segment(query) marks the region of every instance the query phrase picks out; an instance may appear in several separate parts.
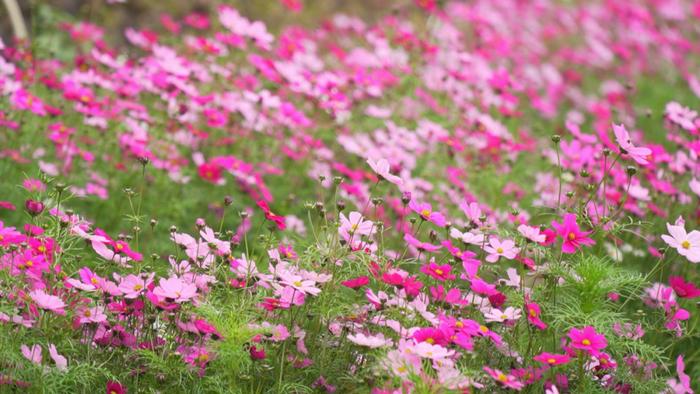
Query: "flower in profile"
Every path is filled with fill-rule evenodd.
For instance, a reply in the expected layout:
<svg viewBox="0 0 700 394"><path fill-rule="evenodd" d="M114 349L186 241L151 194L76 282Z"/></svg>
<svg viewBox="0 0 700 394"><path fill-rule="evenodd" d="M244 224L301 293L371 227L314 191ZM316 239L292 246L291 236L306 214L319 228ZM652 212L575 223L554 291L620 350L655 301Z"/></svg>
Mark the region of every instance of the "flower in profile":
<svg viewBox="0 0 700 394"><path fill-rule="evenodd" d="M20 348L23 356L34 364L41 365L42 361L42 349L39 345L35 344L31 348L23 344Z"/></svg>
<svg viewBox="0 0 700 394"><path fill-rule="evenodd" d="M369 284L369 278L366 276L362 276L355 278L351 279L341 282L341 285L353 289L355 289L363 287Z"/></svg>
<svg viewBox="0 0 700 394"><path fill-rule="evenodd" d="M671 276L669 279L669 283L678 297L682 298L686 298L690 299L700 297L700 289L695 286L692 282L686 282L682 277L678 276Z"/></svg>
<svg viewBox="0 0 700 394"><path fill-rule="evenodd" d="M45 207L45 205L40 201L29 199L25 201L25 208L30 215L32 216L36 216L42 213Z"/></svg>
<svg viewBox="0 0 700 394"><path fill-rule="evenodd" d="M543 330L547 328L547 324L543 322L540 318L541 313L541 309L538 303L530 302L525 305L527 312L527 318L530 323L539 329Z"/></svg>
<svg viewBox="0 0 700 394"><path fill-rule="evenodd" d="M667 222L667 229L670 235L663 234L661 237L669 246L675 249L680 255L684 256L692 263L700 263L700 231L694 230L687 234L683 224L678 224L672 225Z"/></svg>
<svg viewBox="0 0 700 394"><path fill-rule="evenodd" d="M67 370L67 358L59 354L54 344L49 344L48 347L49 352L50 356L54 361L58 370L63 371Z"/></svg>
<svg viewBox="0 0 700 394"><path fill-rule="evenodd" d="M388 160L382 158L376 161L370 158L366 160L368 164L377 175L391 183L401 186L403 183L402 179L398 176L392 175L390 172L390 165Z"/></svg>
<svg viewBox="0 0 700 394"><path fill-rule="evenodd" d="M371 348L377 348L381 347L390 346L394 343L389 339L385 338L383 334L371 335L365 335L361 333L357 333L353 334L348 334L347 339L356 344L360 346L363 346Z"/></svg>
<svg viewBox="0 0 700 394"><path fill-rule="evenodd" d="M404 240L410 245L414 247L420 251L434 252L441 249L442 245L436 245L425 242L420 241L411 235L407 233L404 236Z"/></svg>
<svg viewBox="0 0 700 394"><path fill-rule="evenodd" d="M452 267L448 264L438 265L432 258L429 264L421 266L420 271L427 275L428 275L439 281L453 280L457 277L450 273Z"/></svg>
<svg viewBox="0 0 700 394"><path fill-rule="evenodd" d="M569 362L571 357L565 354L556 354L544 352L532 358L536 361L552 366L565 364Z"/></svg>
<svg viewBox="0 0 700 394"><path fill-rule="evenodd" d="M440 227L444 227L446 223L446 220L444 215L438 212L434 212L431 205L427 203L419 203L413 200L409 204L409 208L415 212L420 215L421 219L431 222Z"/></svg>
<svg viewBox="0 0 700 394"><path fill-rule="evenodd" d="M679 379L670 379L666 382L668 386L673 394L693 394L694 392L691 387L691 381L689 376L684 372L685 366L683 356L679 355L676 362L676 371Z"/></svg>
<svg viewBox="0 0 700 394"><path fill-rule="evenodd" d="M257 204L263 211L266 219L275 223L279 230L283 231L286 227L285 222L285 218L286 217L274 214L270 209L267 203L263 200L258 200Z"/></svg>
<svg viewBox="0 0 700 394"><path fill-rule="evenodd" d="M546 239L546 235L540 232L540 230L538 227L530 226L524 224L520 224L517 229L520 234L527 239L533 242L538 243L543 243Z"/></svg>
<svg viewBox="0 0 700 394"><path fill-rule="evenodd" d="M597 333L594 327L590 326L587 326L582 329L573 328L569 331L568 336L571 341L571 346L575 349L583 350L592 355L598 355L602 349L604 349L607 345L607 341L604 335Z"/></svg>
<svg viewBox="0 0 700 394"><path fill-rule="evenodd" d="M576 214L568 213L563 216L562 224L552 220L552 226L556 231L558 236L562 237L563 241L562 246L562 252L569 254L575 253L583 245L590 246L595 244L595 242L587 236L592 233L590 232L581 231L577 223Z"/></svg>
<svg viewBox="0 0 700 394"><path fill-rule="evenodd" d="M489 376L505 387L518 391L520 391L525 385L521 382L514 376L510 374L506 374L498 369L493 369L484 365L483 370L488 373Z"/></svg>
<svg viewBox="0 0 700 394"><path fill-rule="evenodd" d="M484 246L484 251L488 253L488 256L486 257L486 261L493 263L497 262L500 257L503 257L510 260L514 259L519 252L519 248L516 247L514 241L507 239L502 241L495 237L490 237L488 244Z"/></svg>
<svg viewBox="0 0 700 394"><path fill-rule="evenodd" d="M648 158L652 153L651 149L644 147L637 147L632 144L629 133L623 125L613 125L613 128L616 140L621 149L623 154L626 153L636 162L641 165L645 165L649 163Z"/></svg>
<svg viewBox="0 0 700 394"><path fill-rule="evenodd" d="M51 295L46 293L40 289L36 289L29 293L30 297L36 304L40 309L48 310L61 315L66 314L64 309L66 305L59 297Z"/></svg>

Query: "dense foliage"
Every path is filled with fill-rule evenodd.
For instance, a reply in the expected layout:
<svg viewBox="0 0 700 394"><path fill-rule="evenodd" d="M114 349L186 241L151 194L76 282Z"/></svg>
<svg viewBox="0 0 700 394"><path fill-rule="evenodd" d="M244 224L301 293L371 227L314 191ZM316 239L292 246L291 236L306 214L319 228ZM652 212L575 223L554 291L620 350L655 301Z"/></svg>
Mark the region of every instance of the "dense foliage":
<svg viewBox="0 0 700 394"><path fill-rule="evenodd" d="M678 0L593 1L577 2L499 0L445 1L419 0L386 11L375 25L347 15L327 15L314 27L283 26L278 35L229 6L176 18L163 13L159 29L126 28L126 46L115 46L99 25L41 9L47 23L31 41L0 43L0 392L188 392L282 393L321 392L424 393L517 391L555 393L692 393L700 375L700 343L697 310L700 252L700 160L700 79L700 4ZM302 2L286 0L272 6L304 13Z"/></svg>

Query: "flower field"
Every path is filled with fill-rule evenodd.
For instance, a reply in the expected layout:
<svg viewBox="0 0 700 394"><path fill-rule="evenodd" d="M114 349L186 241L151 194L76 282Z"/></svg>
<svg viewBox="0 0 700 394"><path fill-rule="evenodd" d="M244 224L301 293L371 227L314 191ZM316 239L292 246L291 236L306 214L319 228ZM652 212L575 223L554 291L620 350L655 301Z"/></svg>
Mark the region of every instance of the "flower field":
<svg viewBox="0 0 700 394"><path fill-rule="evenodd" d="M165 5L154 5L161 17L150 26L134 25L117 32L75 15L56 14L28 39L0 40L0 393L502 393L692 393L700 388L700 115L700 2L688 0L521 1L517 0L392 1L370 18L337 13L317 16L314 23L295 24L294 17L308 14L311 1L283 0L267 6L289 16L284 25L269 25L228 4L172 16ZM122 0L105 6L118 12Z"/></svg>

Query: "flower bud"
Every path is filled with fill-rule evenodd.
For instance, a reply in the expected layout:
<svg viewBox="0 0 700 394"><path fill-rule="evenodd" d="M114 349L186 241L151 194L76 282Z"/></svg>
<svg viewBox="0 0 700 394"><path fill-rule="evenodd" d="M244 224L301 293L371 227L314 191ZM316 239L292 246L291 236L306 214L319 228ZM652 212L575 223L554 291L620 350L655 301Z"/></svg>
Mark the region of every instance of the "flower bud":
<svg viewBox="0 0 700 394"><path fill-rule="evenodd" d="M29 199L25 201L25 208L30 215L32 216L36 216L42 213L45 207L43 203L39 201L30 199Z"/></svg>

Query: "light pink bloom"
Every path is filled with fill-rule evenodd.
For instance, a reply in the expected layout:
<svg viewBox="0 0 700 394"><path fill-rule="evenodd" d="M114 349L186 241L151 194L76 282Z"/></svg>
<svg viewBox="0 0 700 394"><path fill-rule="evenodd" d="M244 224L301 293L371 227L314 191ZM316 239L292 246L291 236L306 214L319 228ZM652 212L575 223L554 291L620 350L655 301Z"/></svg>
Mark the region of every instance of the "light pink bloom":
<svg viewBox="0 0 700 394"><path fill-rule="evenodd" d="M340 218L340 226L338 230L339 234L346 239L348 239L355 235L359 236L366 235L370 235L375 231L373 222L369 220L365 220L361 213L354 211L349 213L348 218L341 212L339 216Z"/></svg>
<svg viewBox="0 0 700 394"><path fill-rule="evenodd" d="M485 260L494 264L501 257L503 257L510 260L515 258L519 251L519 248L517 248L512 240L508 239L502 241L495 237L490 237L489 242L484 248L488 255Z"/></svg>
<svg viewBox="0 0 700 394"><path fill-rule="evenodd" d="M54 361L58 370L64 371L67 370L67 358L59 354L54 344L49 344L48 348L50 356Z"/></svg>
<svg viewBox="0 0 700 394"><path fill-rule="evenodd" d="M389 162L385 159L380 159L377 161L375 161L370 158L366 161L375 173L389 182L398 185L402 185L403 183L401 178L390 173L390 166Z"/></svg>
<svg viewBox="0 0 700 394"><path fill-rule="evenodd" d="M64 309L66 305L59 297L47 294L42 290L38 289L28 293L32 299L40 309L48 310L61 315L66 314Z"/></svg>
<svg viewBox="0 0 700 394"><path fill-rule="evenodd" d="M23 356L34 364L41 365L42 361L42 349L39 345L35 344L30 348L26 345L22 344L20 348Z"/></svg>
<svg viewBox="0 0 700 394"><path fill-rule="evenodd" d="M197 286L194 284L186 282L180 278L174 276L167 279L161 278L159 281L159 286L154 288L153 293L160 298L169 299L173 302L180 303L185 302L196 296L197 292Z"/></svg>
<svg viewBox="0 0 700 394"><path fill-rule="evenodd" d="M672 394L693 394L694 392L691 387L691 382L690 377L684 372L685 366L682 354L677 358L676 369L679 380L671 379L667 380L667 384L671 390Z"/></svg>
<svg viewBox="0 0 700 394"><path fill-rule="evenodd" d="M648 148L644 147L637 147L632 144L629 133L625 128L624 125L613 125L613 128L617 143L620 145L621 149L640 165L645 165L650 162L646 159L651 155L652 151Z"/></svg>
<svg viewBox="0 0 700 394"><path fill-rule="evenodd" d="M661 235L661 238L670 246L676 249L679 254L686 257L692 263L700 263L700 231L694 230L689 233L686 232L683 224L677 225L672 225L667 222L667 228L670 235Z"/></svg>
<svg viewBox="0 0 700 394"><path fill-rule="evenodd" d="M514 376L510 374L506 374L498 369L493 369L485 366L483 368L490 376L492 378L501 384L505 387L510 388L519 392L525 385L521 382Z"/></svg>
<svg viewBox="0 0 700 394"><path fill-rule="evenodd" d="M409 204L409 208L420 215L423 220L429 221L440 227L444 227L446 223L445 216L438 212L434 212L431 205L427 203L419 203L412 199Z"/></svg>
<svg viewBox="0 0 700 394"><path fill-rule="evenodd" d="M354 334L348 334L347 339L354 343L358 345L367 347L372 348L376 348L388 346L392 346L393 342L389 339L385 338L383 334L371 335L365 335L361 333Z"/></svg>
<svg viewBox="0 0 700 394"><path fill-rule="evenodd" d="M500 322L516 320L520 319L521 315L521 309L512 307L508 307L502 311L497 308L492 308L485 313L484 315L486 322Z"/></svg>
<svg viewBox="0 0 700 394"><path fill-rule="evenodd" d="M537 243L543 243L546 239L546 235L540 232L539 227L529 226L524 224L520 224L517 229L521 235L527 239Z"/></svg>

